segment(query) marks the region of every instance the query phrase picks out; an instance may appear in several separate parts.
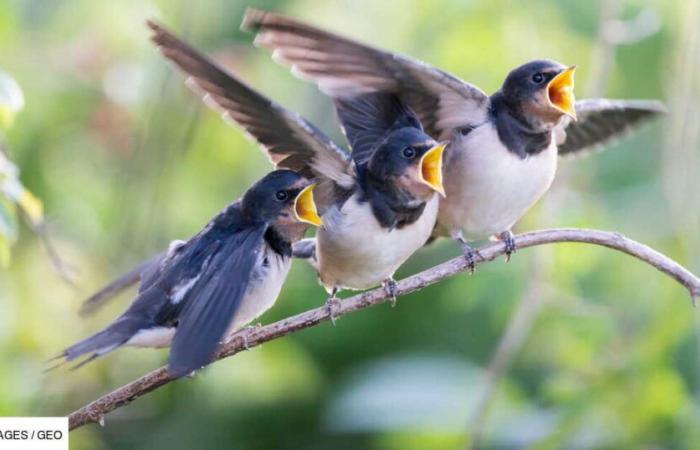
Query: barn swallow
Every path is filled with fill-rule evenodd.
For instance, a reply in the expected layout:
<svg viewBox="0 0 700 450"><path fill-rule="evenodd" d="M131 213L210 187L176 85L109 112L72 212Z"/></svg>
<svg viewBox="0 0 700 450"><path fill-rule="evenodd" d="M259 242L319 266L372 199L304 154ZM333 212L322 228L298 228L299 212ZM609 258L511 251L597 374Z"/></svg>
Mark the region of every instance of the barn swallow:
<svg viewBox="0 0 700 450"><path fill-rule="evenodd" d="M353 153L343 150L309 122L263 96L159 25L148 23L154 33L152 38L166 57L188 76L187 84L204 95L205 102L220 112L225 118L236 122L258 141L276 167L292 169L314 179L318 186L319 207L325 224L318 230L312 252L316 260L321 283L330 294L328 305L333 321L338 289L364 289L383 284L395 300L393 273L429 239L437 216L439 194L445 194L442 182L442 154L447 144L438 142L425 133L415 114L394 95L381 93L360 96L336 102L338 116Z"/></svg>
<svg viewBox="0 0 700 450"><path fill-rule="evenodd" d="M259 316L274 305L289 270L292 257L292 244L301 238L310 225L321 226L322 220L318 215L313 195L314 185L296 172L289 170L278 170L268 174L250 188L241 199L226 207L195 236L175 246L148 272L144 274L138 295L130 307L115 321L103 330L65 350L60 356L69 361L90 354L78 367L123 345L142 347L163 347L171 345L168 367L169 374L176 377L188 374L211 362L221 341Z"/></svg>
<svg viewBox="0 0 700 450"><path fill-rule="evenodd" d="M664 105L654 101L630 101L599 99L574 100L574 67L544 60L532 61L511 71L500 89L490 97L478 88L434 67L398 54L389 53L275 13L248 9L241 28L257 32L255 44L273 51L273 60L292 66L292 73L316 83L322 92L334 99L349 99L372 92L389 92L397 95L416 112L427 133L437 139L451 141L445 155L445 197L441 199L436 235L451 236L460 242L473 272L475 253L467 242L494 235L505 242L508 257L516 249L510 229L550 187L556 171L558 154L573 154L598 146L627 131L640 122L664 112Z"/></svg>

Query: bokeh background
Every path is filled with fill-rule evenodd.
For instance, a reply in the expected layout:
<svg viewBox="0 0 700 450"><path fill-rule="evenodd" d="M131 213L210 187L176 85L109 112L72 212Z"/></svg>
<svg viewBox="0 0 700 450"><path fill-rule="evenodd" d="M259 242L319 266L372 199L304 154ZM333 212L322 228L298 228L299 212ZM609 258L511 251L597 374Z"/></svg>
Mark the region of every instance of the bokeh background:
<svg viewBox="0 0 700 450"><path fill-rule="evenodd" d="M45 223L56 251L76 276L76 288L63 281L30 220L23 222L8 199L2 200L5 231L13 236L12 254L0 271L0 416L62 415L164 363L168 351L123 349L77 371L61 369L45 374L46 359L108 323L128 305L133 290L91 317L77 315L83 297L175 239L190 236L271 167L253 143L200 103L150 44L144 21L155 17L210 53L258 89L307 117L342 143L329 103L313 86L295 78L251 44L252 36L238 30L243 12L250 5L282 11L345 34L428 61L493 92L510 69L530 59L547 57L578 66L576 96L663 99L671 109L667 117L588 157L562 161L553 189L517 226L517 230L576 226L614 230L655 247L700 273L700 193L698 133L700 92L700 1L627 0L567 1L515 1L229 0L183 1L0 0L0 69L15 78L24 92L25 106L3 133L3 147L20 170L20 179L44 204ZM384 304L275 341L216 364L192 379L175 382L107 416L105 427L87 426L71 434L72 449L294 449L455 449L459 448L536 449L700 449L700 339L697 316L684 289L648 266L610 250L572 243L519 251L508 265L501 260L481 266L474 276L460 275L402 299L394 309ZM310 267L297 263L276 306L261 319L264 324L319 305L326 299ZM459 254L457 247L446 240L421 250L399 273L405 276Z"/></svg>

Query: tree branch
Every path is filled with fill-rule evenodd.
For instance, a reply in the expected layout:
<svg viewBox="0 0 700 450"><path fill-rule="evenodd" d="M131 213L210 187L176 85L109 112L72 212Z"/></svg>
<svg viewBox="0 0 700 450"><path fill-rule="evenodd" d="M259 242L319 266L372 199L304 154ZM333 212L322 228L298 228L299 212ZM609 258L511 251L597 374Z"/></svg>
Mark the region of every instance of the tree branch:
<svg viewBox="0 0 700 450"><path fill-rule="evenodd" d="M516 236L515 241L518 248L525 248L543 244L567 242L585 243L603 246L623 252L645 262L671 277L687 288L695 305L696 298L700 297L700 279L675 261L651 248L614 232L580 229L552 229L526 233ZM69 417L69 426L72 430L89 423L98 423L103 424L105 415L174 380L169 374L164 366L107 394L71 413ZM256 346L318 324L330 318L327 308L319 307L259 328L245 331L248 347ZM464 258L458 257L397 282L397 295L403 295L420 290L467 269L467 263ZM343 300L335 313L337 317L387 301L389 296L384 289L375 289ZM222 359L233 355L245 349L241 333L237 333L227 340L220 349L215 360ZM492 260L505 253L505 246L500 241L481 247L476 263L480 263Z"/></svg>

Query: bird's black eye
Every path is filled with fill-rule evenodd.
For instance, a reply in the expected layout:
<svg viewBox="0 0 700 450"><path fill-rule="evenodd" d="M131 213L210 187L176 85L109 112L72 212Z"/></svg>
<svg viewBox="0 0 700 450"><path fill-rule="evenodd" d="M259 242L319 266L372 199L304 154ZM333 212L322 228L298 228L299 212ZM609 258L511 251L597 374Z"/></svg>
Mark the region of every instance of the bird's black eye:
<svg viewBox="0 0 700 450"><path fill-rule="evenodd" d="M410 159L414 157L415 157L416 153L415 149L411 147L407 147L403 149L402 154L404 158Z"/></svg>
<svg viewBox="0 0 700 450"><path fill-rule="evenodd" d="M286 200L288 197L288 193L285 191L281 190L276 192L275 196L277 200L282 201Z"/></svg>
<svg viewBox="0 0 700 450"><path fill-rule="evenodd" d="M540 84L545 80L545 76L542 73L538 72L531 77L532 81L536 84Z"/></svg>

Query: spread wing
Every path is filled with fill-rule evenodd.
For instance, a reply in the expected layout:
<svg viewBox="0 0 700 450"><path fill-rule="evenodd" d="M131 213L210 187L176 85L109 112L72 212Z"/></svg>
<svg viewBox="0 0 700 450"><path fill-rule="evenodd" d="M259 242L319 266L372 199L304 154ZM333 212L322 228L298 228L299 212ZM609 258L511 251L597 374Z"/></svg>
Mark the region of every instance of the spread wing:
<svg viewBox="0 0 700 450"><path fill-rule="evenodd" d="M358 167L364 166L369 160L375 148L383 139L389 130L394 128L411 127L422 129L421 125L413 112L403 104L395 94L385 93L368 93L349 98L336 99L335 103L339 118L344 132L352 149L352 157Z"/></svg>
<svg viewBox="0 0 700 450"><path fill-rule="evenodd" d="M369 46L319 29L279 14L250 9L246 13L242 28L258 31L255 44L273 50L273 59L292 66L293 72L316 83L323 92L334 98L346 97L376 91L391 92L396 94L414 110L429 135L438 140L449 139L455 128L472 127L483 122L486 118L489 106L488 96L478 88L432 66L406 57L376 49Z"/></svg>
<svg viewBox="0 0 700 450"><path fill-rule="evenodd" d="M205 270L183 300L185 304L180 314L177 329L173 339L169 362L169 372L176 377L188 374L211 362L221 341L225 336L234 316L244 297L249 284L251 275L262 248L265 226L242 229L226 239L207 265Z"/></svg>
<svg viewBox="0 0 700 450"><path fill-rule="evenodd" d="M582 151L595 149L627 133L637 126L666 112L666 107L659 101L630 100L586 99L576 102L577 121L573 121L567 117L555 130L558 144L559 154L564 155L576 154Z"/></svg>
<svg viewBox="0 0 700 450"><path fill-rule="evenodd" d="M197 91L204 94L204 101L222 114L225 119L235 121L262 145L275 167L294 170L309 178L319 178L331 180L341 187L347 189L354 185L354 170L348 153L337 146L322 132L303 118L270 100L252 89L198 51L162 27L152 22L147 22L153 33L152 40L156 43L163 55L171 61L188 76L188 85Z"/></svg>

